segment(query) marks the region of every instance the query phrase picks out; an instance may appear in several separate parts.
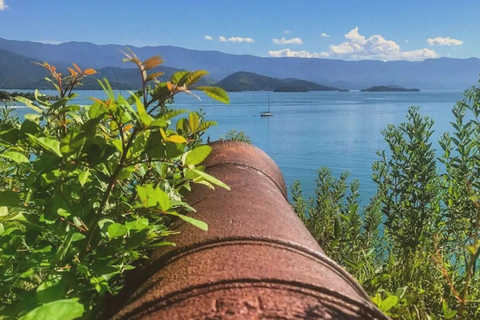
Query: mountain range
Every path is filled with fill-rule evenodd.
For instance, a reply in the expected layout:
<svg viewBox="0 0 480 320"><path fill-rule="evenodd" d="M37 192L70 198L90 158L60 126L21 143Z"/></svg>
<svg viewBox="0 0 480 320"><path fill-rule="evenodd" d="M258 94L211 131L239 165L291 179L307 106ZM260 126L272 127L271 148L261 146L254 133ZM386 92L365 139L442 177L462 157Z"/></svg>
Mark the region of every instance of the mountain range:
<svg viewBox="0 0 480 320"><path fill-rule="evenodd" d="M477 84L480 72L480 58L461 59L447 58L430 59L415 62L407 61L390 61L386 62L373 60L349 61L329 59L287 58L278 58L228 54L216 51L202 51L170 46L150 46L138 48L129 46L142 59L155 55L161 55L165 61L164 67L172 68L170 72L179 69L193 70L204 69L210 72L211 82L218 81L238 71L252 72L275 78L293 78L305 80L331 87L346 89L360 89L381 85L394 85L424 89L439 89L462 90ZM122 53L127 47L123 45L99 45L83 42L68 42L56 45L27 41L8 40L0 38L0 88L6 79L24 89L26 80L31 85L45 76L38 78L34 70L41 68L29 62L34 61L46 61L62 69L74 62L84 68L94 68L102 74L117 74L122 81L129 77L120 69L127 69L133 66L121 62ZM32 64L27 67L26 62Z"/></svg>

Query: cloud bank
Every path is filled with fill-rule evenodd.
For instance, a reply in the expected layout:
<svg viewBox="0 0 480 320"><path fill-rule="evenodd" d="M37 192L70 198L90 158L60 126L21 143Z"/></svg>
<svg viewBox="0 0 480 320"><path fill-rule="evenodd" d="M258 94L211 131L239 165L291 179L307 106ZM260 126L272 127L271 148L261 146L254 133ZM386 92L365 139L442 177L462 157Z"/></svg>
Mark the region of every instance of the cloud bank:
<svg viewBox="0 0 480 320"><path fill-rule="evenodd" d="M353 60L376 59L385 61L398 60L420 61L429 58L433 58L437 57L437 53L430 49L426 48L410 51L402 51L400 47L395 41L386 39L380 35L373 35L368 38L358 33L359 29L356 27L344 35L347 41L337 45L330 45L330 56L333 56Z"/></svg>
<svg viewBox="0 0 480 320"><path fill-rule="evenodd" d="M368 38L360 34L358 26L345 34L346 41L337 45L331 45L328 52L322 52L318 53L305 51L293 51L289 49L285 49L276 51L269 51L269 55L273 57L291 57L314 58L338 58L348 60L378 60L387 61L398 60L419 61L431 58L436 58L438 55L433 49L426 48L410 51L403 51L399 45L395 41L386 39L380 35L373 35Z"/></svg>
<svg viewBox="0 0 480 320"><path fill-rule="evenodd" d="M287 39L284 37L280 38L282 39L272 39L274 44L291 44L300 45L303 43L301 38L296 37L298 38Z"/></svg>
<svg viewBox="0 0 480 320"><path fill-rule="evenodd" d="M427 39L427 43L431 46L437 45L440 46L459 46L463 44L463 40L453 39L449 37L437 37L435 38L431 38Z"/></svg>

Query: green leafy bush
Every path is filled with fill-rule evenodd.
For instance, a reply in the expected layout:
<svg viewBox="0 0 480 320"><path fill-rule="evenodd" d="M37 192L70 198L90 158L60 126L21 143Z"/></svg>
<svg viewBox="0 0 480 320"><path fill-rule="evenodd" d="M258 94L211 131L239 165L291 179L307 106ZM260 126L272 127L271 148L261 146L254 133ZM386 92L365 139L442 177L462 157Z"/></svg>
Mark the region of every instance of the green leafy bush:
<svg viewBox="0 0 480 320"><path fill-rule="evenodd" d="M431 140L433 122L430 118L421 116L418 108L412 107L408 112L407 121L398 126L391 125L382 133L390 150L377 153L380 159L373 164L373 179L378 187L377 194L362 211L358 205L358 182L347 183L347 173L335 179L325 167L318 172L317 185L314 197L307 200L302 195L300 184L296 181L292 187L293 207L325 252L342 265L358 279L380 309L396 319L478 319L480 315L480 272L478 267L480 252L480 197L480 88L474 87L466 91L465 98L453 108L454 122L452 122L453 132L442 137L440 143L444 155L437 159Z"/></svg>
<svg viewBox="0 0 480 320"><path fill-rule="evenodd" d="M250 144L251 144L251 142L250 138L246 135L244 131L230 130L224 135L226 136L222 136L218 139L221 141L237 141L244 142Z"/></svg>
<svg viewBox="0 0 480 320"><path fill-rule="evenodd" d="M204 230L209 226L188 216L188 212L195 210L183 201L185 193L189 192L192 183L229 188L224 183L205 173L201 164L211 151L211 147L202 144L202 136L208 128L216 123L204 120L197 113L171 109L166 106L177 93L193 94L187 89L208 72L201 70L193 72L183 71L174 74L169 82L158 82L159 73L147 74L150 70L162 63L161 57L156 56L141 62L134 53L127 53L125 59L138 67L143 85L139 91L130 93L129 97L115 96L107 80L99 81L107 97L103 100L92 98L94 102L89 106L75 105L73 89L86 77L95 73L93 69L81 70L75 63L65 78L46 62L42 65L51 72L49 80L58 91L59 101L52 101L37 91L34 102L21 96L16 98L35 112L26 115L23 122L13 119L0 121L0 305L0 319L55 319L94 318L100 314L102 297L115 294L122 288L125 272L134 269L152 248L171 244L162 239L171 232L168 228L172 219L182 219ZM227 104L229 98L223 90L215 87L197 87L209 96ZM173 119L186 114L172 126Z"/></svg>

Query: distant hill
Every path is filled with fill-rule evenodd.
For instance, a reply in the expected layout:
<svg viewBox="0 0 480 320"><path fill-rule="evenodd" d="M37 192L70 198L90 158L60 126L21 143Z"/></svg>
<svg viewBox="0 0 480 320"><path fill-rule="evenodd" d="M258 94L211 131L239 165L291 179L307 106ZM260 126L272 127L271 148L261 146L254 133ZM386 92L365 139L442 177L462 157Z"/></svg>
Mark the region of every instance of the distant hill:
<svg viewBox="0 0 480 320"><path fill-rule="evenodd" d="M48 71L44 68L35 64L38 60L5 50L0 49L0 89L53 89L52 85L43 79L48 75ZM97 79L107 78L113 89L130 90L141 88L141 81L138 69L134 68L105 67L96 70L96 74L86 78L81 82L84 84L77 89L92 90L97 90L102 89L98 83ZM158 79L162 81L166 81L171 78L172 74L180 70L175 68L160 66L149 72L164 72L165 74ZM196 85L210 85L215 82L213 79L203 78ZM61 64L57 66L59 71L64 74L68 74L67 65Z"/></svg>
<svg viewBox="0 0 480 320"><path fill-rule="evenodd" d="M337 91L340 89L320 85L312 82L290 78L288 79L277 79L250 72L237 72L214 84L229 92L248 91L265 91L288 92L326 91Z"/></svg>
<svg viewBox="0 0 480 320"><path fill-rule="evenodd" d="M155 55L161 55L165 60L165 65L172 68L189 70L204 69L209 71L213 79L222 79L235 72L244 71L265 75L274 78L290 78L303 79L328 86L345 89L360 89L382 84L394 83L406 88L435 89L455 89L462 90L476 84L479 78L480 70L480 59L476 58L463 59L441 58L415 62L405 61L391 61L387 62L370 60L356 61L347 61L330 59L302 58L278 58L228 54L216 51L201 51L169 46L151 46L139 48L130 46L142 59ZM0 48L40 61L47 61L53 64L66 66L73 62L77 63L83 68L94 68L99 69L107 67L130 68L129 64L125 64L121 62L122 55L120 50L125 50L125 45L99 45L83 42L70 42L56 45L25 41L6 40L0 38Z"/></svg>
<svg viewBox="0 0 480 320"><path fill-rule="evenodd" d="M286 84L282 86L275 89L274 91L279 92L298 92L313 91L340 91L341 89L336 88L322 85L309 81L289 78L285 79L280 80Z"/></svg>
<svg viewBox="0 0 480 320"><path fill-rule="evenodd" d="M416 88L413 88L409 89L397 86L374 86L369 88L360 90L363 92L419 92L420 90Z"/></svg>

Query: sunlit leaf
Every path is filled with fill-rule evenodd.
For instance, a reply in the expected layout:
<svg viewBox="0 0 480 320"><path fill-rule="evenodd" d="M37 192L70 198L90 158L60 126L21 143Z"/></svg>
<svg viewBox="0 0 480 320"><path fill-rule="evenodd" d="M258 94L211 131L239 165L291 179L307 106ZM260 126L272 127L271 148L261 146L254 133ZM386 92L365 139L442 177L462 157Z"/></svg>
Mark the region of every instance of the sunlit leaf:
<svg viewBox="0 0 480 320"><path fill-rule="evenodd" d="M190 73L186 79L184 83L185 86L189 87L189 86L194 84L200 80L203 76L208 74L209 73L205 70L197 70L197 71Z"/></svg>
<svg viewBox="0 0 480 320"><path fill-rule="evenodd" d="M197 165L204 161L208 156L211 152L212 148L210 146L206 145L201 145L203 146L199 146L192 150L187 153L186 154L184 164L187 165Z"/></svg>
<svg viewBox="0 0 480 320"><path fill-rule="evenodd" d="M218 87L202 86L195 88L198 90L200 90L213 99L226 104L229 104L230 101L228 96L226 92L222 89Z"/></svg>
<svg viewBox="0 0 480 320"><path fill-rule="evenodd" d="M200 120L198 114L195 112L191 112L189 115L188 120L189 126L192 133L196 133L199 126L199 122Z"/></svg>
<svg viewBox="0 0 480 320"><path fill-rule="evenodd" d="M51 152L56 155L60 157L62 157L62 153L60 151L60 142L46 137L42 137L38 138L32 135L27 133L28 136L38 144L46 150Z"/></svg>
<svg viewBox="0 0 480 320"><path fill-rule="evenodd" d="M168 212L169 215L173 215L178 217L183 220L201 229L201 230L208 231L208 225L204 222L186 215L183 215L176 212Z"/></svg>
<svg viewBox="0 0 480 320"><path fill-rule="evenodd" d="M39 113L41 113L43 112L41 108L38 106L34 105L32 101L26 98L19 96L18 96L14 99L24 104L31 109Z"/></svg>
<svg viewBox="0 0 480 320"><path fill-rule="evenodd" d="M11 151L7 151L7 152L2 153L1 152L0 157L8 159L13 161L17 163L29 163L29 159L24 155L18 152Z"/></svg>
<svg viewBox="0 0 480 320"><path fill-rule="evenodd" d="M69 320L76 319L82 316L84 312L84 306L78 302L78 299L66 299L62 300L59 300L45 304L31 311L27 314L18 320Z"/></svg>
<svg viewBox="0 0 480 320"><path fill-rule="evenodd" d="M207 181L213 184L223 188L227 190L231 190L230 187L221 181L210 175L202 171L194 169L193 171Z"/></svg>
<svg viewBox="0 0 480 320"><path fill-rule="evenodd" d="M113 223L108 226L108 236L112 239L120 237L122 237L127 234L128 230L127 227L121 224L117 223Z"/></svg>

